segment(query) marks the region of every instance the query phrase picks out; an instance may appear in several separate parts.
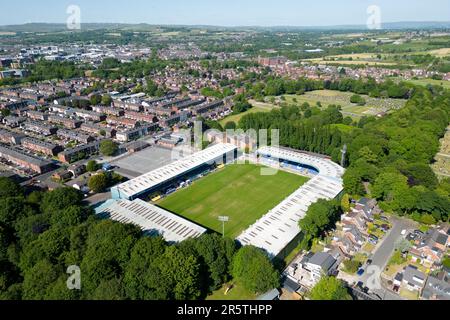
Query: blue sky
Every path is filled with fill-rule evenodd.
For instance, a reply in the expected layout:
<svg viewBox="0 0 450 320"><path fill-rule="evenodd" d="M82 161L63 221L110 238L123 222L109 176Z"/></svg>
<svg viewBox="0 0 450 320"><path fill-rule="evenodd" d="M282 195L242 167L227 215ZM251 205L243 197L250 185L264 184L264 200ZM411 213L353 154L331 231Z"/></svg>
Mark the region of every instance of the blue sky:
<svg viewBox="0 0 450 320"><path fill-rule="evenodd" d="M71 4L78 5L81 9L81 23L92 22L109 22L163 24L200 24L230 26L256 25L265 26L281 25L302 26L319 26L353 24L365 24L368 17L366 10L369 5L377 5L381 8L382 22L413 21L450 21L450 0L444 0L296 0L119 0L13 0L2 1L0 15L0 25L19 24L30 22L39 22L58 23L65 22L67 18L66 9Z"/></svg>

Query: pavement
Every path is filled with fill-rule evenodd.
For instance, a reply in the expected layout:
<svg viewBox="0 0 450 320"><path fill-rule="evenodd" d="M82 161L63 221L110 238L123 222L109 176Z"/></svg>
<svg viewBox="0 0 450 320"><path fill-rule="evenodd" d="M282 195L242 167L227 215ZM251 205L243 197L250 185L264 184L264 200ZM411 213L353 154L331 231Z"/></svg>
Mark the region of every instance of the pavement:
<svg viewBox="0 0 450 320"><path fill-rule="evenodd" d="M84 199L84 202L91 206L95 206L104 202L110 199L111 199L111 192L104 192L106 193L101 193L95 194L89 197Z"/></svg>

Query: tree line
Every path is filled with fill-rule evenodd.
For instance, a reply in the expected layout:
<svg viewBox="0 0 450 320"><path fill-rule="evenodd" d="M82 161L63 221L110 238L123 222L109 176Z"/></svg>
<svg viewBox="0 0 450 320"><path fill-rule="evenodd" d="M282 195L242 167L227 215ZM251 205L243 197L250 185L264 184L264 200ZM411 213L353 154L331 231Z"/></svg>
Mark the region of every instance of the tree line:
<svg viewBox="0 0 450 320"><path fill-rule="evenodd" d="M442 89L415 87L411 94L411 98L403 109L397 111L380 120L367 122L360 130L353 131L347 139L348 143L348 155L347 159L349 166L344 176L344 182L347 193L359 195L369 193L375 198L380 200L382 208L403 215L410 215L413 219L431 224L437 221L447 221L450 210L450 191L448 178L439 182L430 166L439 150L439 139L443 137L449 121L450 92Z"/></svg>
<svg viewBox="0 0 450 320"><path fill-rule="evenodd" d="M139 300L202 299L231 280L254 293L261 293L279 286L279 274L263 251L253 247L240 248L234 240L214 234L206 234L196 239L190 239L178 244L167 244L162 237L146 237L137 226L98 219L90 208L83 205L81 193L72 188L62 188L47 192L25 190L7 178L0 178L0 299L15 300L56 300L102 299L111 300ZM66 272L69 266L79 266L81 271L81 290L69 290L66 283L69 276Z"/></svg>
<svg viewBox="0 0 450 320"><path fill-rule="evenodd" d="M449 179L439 181L430 166L439 150L439 139L443 137L449 122L450 102L450 91L437 86L421 87L403 83L396 84L389 80L383 83L377 83L371 79L367 81L347 79L332 82L326 81L271 79L265 84L261 82L255 83L247 92L248 97L293 93L300 94L308 90L326 89L346 91L378 97L402 98L408 100L404 108L395 111L380 119L370 116L362 117L359 122L351 121L343 117L339 106L332 105L324 110L308 104L298 105L287 105L267 113L255 113L246 115L239 121L239 127L245 130L252 129L280 129L280 145L297 149L315 152L331 156L334 161L340 163L340 150L346 144L349 148L344 162L347 168L344 178L345 191L355 197L369 195L379 200L383 209L403 215L408 215L415 220L431 224L438 221L447 221L450 210L450 200ZM351 126L351 130L341 131L337 125Z"/></svg>

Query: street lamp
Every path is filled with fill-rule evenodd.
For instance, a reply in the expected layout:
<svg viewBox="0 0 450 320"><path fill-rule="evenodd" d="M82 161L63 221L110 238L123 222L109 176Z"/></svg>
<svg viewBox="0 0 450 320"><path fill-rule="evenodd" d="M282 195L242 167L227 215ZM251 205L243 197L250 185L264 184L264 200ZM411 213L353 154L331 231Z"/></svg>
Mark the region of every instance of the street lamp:
<svg viewBox="0 0 450 320"><path fill-rule="evenodd" d="M227 216L220 216L218 217L219 221L223 222L222 223L223 231L222 235L223 233L223 237L225 237L225 222L228 222L229 221L229 217Z"/></svg>

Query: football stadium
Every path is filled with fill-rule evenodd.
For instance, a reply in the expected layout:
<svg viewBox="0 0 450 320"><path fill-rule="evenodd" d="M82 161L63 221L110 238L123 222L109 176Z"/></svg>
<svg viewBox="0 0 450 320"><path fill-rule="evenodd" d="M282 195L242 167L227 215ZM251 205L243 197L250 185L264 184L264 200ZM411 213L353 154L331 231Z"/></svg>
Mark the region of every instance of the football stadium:
<svg viewBox="0 0 450 320"><path fill-rule="evenodd" d="M340 195L343 189L342 177L344 169L327 158L319 155L276 147L262 147L246 159L246 163L241 162L237 147L231 144L217 144L112 188L112 199L95 210L99 216L121 222L137 224L147 235L162 235L168 242L179 242L192 237L197 237L206 232L215 232L222 233L225 225L225 235L234 238L243 245L252 245L265 250L271 258L284 256L292 245L298 243L300 232L298 223L305 215L310 205L320 199L332 199ZM262 174L263 169L273 168L273 174ZM226 216L227 220L224 226L220 218Z"/></svg>

